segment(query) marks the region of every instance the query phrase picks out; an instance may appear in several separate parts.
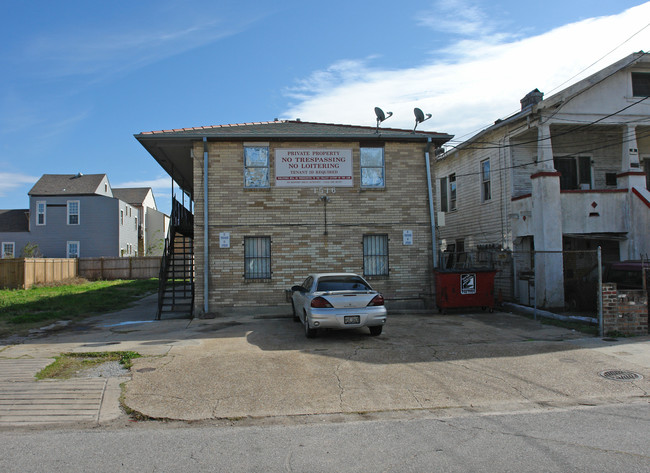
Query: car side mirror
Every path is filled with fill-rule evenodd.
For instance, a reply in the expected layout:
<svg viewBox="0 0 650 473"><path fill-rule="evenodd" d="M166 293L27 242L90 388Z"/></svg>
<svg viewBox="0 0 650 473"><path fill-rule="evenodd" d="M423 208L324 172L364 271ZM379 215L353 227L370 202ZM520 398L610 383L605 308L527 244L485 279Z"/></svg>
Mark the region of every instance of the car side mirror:
<svg viewBox="0 0 650 473"><path fill-rule="evenodd" d="M293 292L304 292L307 290L301 286L297 285L296 285L291 288L292 293Z"/></svg>

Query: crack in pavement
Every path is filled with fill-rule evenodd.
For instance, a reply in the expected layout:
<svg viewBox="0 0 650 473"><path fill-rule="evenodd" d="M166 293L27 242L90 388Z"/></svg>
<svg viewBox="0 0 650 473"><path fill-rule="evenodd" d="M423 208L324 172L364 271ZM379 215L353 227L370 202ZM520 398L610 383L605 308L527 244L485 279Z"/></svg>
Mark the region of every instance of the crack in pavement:
<svg viewBox="0 0 650 473"><path fill-rule="evenodd" d="M462 363L454 362L450 362L448 363L460 366L468 371L477 372L489 377L496 379L502 382L520 395L524 399L530 402L534 402L530 398L525 395L520 389L513 385L504 378L493 374L488 373L484 371L470 367Z"/></svg>
<svg viewBox="0 0 650 473"><path fill-rule="evenodd" d="M352 360L352 358L356 357L361 349L365 347L362 346L356 346L351 354L344 360L340 363L336 365L336 367L334 371L334 375L336 378L339 390L339 409L343 410L343 399L344 389L339 373L343 365L344 364Z"/></svg>
<svg viewBox="0 0 650 473"><path fill-rule="evenodd" d="M650 459L650 455L641 454L606 448L597 447L590 445L562 440L558 440L547 437L540 437L528 434L518 433L476 426L466 427L460 426L451 421L448 421L444 419L440 419L437 421L459 430L467 432L472 431L479 431L500 434L506 436L514 437L538 441L544 441L560 445L567 446L567 445L579 448L584 448L592 451L610 454L615 454L632 456L640 458L645 458Z"/></svg>

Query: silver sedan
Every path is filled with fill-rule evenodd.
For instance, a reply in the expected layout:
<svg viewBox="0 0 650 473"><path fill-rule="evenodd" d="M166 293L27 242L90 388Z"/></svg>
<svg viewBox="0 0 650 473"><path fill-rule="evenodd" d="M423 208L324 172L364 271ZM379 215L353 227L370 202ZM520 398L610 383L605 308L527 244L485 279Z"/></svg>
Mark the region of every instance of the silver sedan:
<svg viewBox="0 0 650 473"><path fill-rule="evenodd" d="M382 295L372 289L369 283L359 275L352 273L324 273L309 275L302 284L291 288L291 297L294 320L302 322L304 326L305 334L309 339L315 337L318 329L324 328L345 329L364 327L368 327L371 335L380 335L387 318L387 313Z"/></svg>

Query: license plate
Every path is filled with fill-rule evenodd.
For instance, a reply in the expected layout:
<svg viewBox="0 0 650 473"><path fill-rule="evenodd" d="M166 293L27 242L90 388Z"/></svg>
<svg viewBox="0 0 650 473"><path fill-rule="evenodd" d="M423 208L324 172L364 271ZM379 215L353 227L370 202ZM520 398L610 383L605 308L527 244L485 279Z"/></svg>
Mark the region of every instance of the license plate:
<svg viewBox="0 0 650 473"><path fill-rule="evenodd" d="M344 316L344 324L359 324L360 322L360 316Z"/></svg>

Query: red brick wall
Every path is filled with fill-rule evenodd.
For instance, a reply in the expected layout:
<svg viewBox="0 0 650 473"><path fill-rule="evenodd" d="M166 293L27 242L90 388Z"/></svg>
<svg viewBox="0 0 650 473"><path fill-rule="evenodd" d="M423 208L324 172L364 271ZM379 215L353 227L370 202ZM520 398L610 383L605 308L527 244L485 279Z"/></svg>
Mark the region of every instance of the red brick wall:
<svg viewBox="0 0 650 473"><path fill-rule="evenodd" d="M603 318L604 334L609 334L618 333L624 335L648 335L648 298L647 294L641 290L624 290L618 291L615 283L603 283Z"/></svg>

